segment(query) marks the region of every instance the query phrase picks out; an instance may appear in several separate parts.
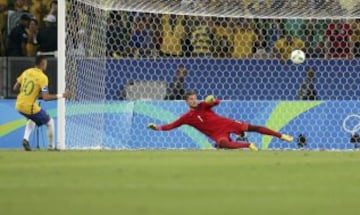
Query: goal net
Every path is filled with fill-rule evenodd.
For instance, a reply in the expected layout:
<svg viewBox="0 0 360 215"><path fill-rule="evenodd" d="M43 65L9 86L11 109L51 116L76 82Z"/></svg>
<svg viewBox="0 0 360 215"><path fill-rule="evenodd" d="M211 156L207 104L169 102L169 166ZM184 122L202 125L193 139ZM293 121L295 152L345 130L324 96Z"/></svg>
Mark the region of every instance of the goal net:
<svg viewBox="0 0 360 215"><path fill-rule="evenodd" d="M357 141L356 135L360 127L359 104L360 86L360 3L356 0L295 0L291 1L257 0L230 0L226 1L208 0L159 0L155 1L125 0L67 0L66 12L66 88L71 91L72 97L66 104L65 140L67 149L211 149L215 143L188 125L169 132L156 132L146 129L148 123L165 124L173 121L188 110L183 100L184 93L188 90L196 91L200 100L211 93L224 101L214 110L223 116L265 126L295 136L295 143L288 144L277 139L253 133L246 133L246 138L263 149L292 149L305 147L311 149L352 149ZM306 61L302 64L294 64L289 59L290 53L298 48L306 53Z"/></svg>

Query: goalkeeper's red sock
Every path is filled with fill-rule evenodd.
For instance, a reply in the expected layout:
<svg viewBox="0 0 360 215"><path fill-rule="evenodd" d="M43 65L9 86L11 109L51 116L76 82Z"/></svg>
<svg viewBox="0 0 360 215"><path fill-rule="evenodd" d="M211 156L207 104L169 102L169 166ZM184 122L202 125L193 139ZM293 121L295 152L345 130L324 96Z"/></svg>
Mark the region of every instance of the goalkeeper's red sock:
<svg viewBox="0 0 360 215"><path fill-rule="evenodd" d="M248 131L251 132L256 132L266 135L274 136L280 138L281 138L282 134L278 132L272 130L265 127L253 125L249 125L248 127Z"/></svg>
<svg viewBox="0 0 360 215"><path fill-rule="evenodd" d="M217 144L218 148L231 149L244 148L248 148L250 145L250 143L244 142L235 142L224 139L223 139L217 142Z"/></svg>

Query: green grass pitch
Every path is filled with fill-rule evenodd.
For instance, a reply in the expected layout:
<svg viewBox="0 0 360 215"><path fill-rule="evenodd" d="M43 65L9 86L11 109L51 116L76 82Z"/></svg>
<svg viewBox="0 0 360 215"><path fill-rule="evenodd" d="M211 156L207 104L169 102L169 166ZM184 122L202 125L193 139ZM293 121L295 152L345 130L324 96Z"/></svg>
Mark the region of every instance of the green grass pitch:
<svg viewBox="0 0 360 215"><path fill-rule="evenodd" d="M112 151L105 152L97 151L36 152L0 151L0 214L7 215L19 214L52 215L103 215L110 214L125 215L138 214L145 215L150 214L154 215L223 214L255 214L294 215L314 214L318 215L359 214L360 210L358 206L360 195L360 152L319 152L297 151L265 151L257 153L246 151Z"/></svg>

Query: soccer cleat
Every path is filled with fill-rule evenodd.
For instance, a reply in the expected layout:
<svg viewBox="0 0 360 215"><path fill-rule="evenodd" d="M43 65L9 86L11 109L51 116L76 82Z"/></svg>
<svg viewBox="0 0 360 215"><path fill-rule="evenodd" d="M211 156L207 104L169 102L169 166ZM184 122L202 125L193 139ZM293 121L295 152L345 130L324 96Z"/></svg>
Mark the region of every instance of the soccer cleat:
<svg viewBox="0 0 360 215"><path fill-rule="evenodd" d="M292 142L293 141L293 137L289 135L283 134L282 133L281 139L288 142Z"/></svg>
<svg viewBox="0 0 360 215"><path fill-rule="evenodd" d="M153 123L149 123L151 124L148 124L147 128L154 130L157 130L157 126Z"/></svg>
<svg viewBox="0 0 360 215"><path fill-rule="evenodd" d="M24 138L22 144L26 152L27 151L31 151L31 148L28 141L25 139Z"/></svg>
<svg viewBox="0 0 360 215"><path fill-rule="evenodd" d="M255 144L254 143L250 143L249 148L250 150L255 152L259 151Z"/></svg>

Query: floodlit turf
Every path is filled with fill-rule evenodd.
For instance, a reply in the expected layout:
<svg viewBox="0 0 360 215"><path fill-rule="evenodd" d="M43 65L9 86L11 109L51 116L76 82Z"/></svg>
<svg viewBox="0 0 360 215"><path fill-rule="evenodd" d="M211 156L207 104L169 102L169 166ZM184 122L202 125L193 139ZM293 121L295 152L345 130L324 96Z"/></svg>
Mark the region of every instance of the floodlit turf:
<svg viewBox="0 0 360 215"><path fill-rule="evenodd" d="M304 151L290 152L265 152L253 153L246 151L214 151L163 151L61 152L44 152L0 151L0 214L5 215L19 214L52 215L68 215L72 214L97 215L115 214L120 215L140 214L169 215L208 214L255 214L294 215L314 214L318 215L341 214L360 214L358 205L360 196L360 152L308 152Z"/></svg>

